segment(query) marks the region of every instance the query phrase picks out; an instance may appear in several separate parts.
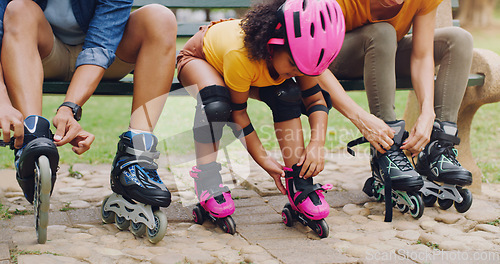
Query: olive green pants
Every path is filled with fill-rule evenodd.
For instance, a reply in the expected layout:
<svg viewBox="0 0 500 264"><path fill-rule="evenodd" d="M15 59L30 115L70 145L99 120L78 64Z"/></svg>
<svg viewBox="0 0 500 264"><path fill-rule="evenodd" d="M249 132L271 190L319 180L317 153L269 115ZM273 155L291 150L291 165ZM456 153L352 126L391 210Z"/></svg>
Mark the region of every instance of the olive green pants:
<svg viewBox="0 0 500 264"><path fill-rule="evenodd" d="M364 78L364 82L371 113L385 121L396 121L395 104L396 77L410 77L410 60L412 48L412 35L405 36L401 41L397 42L395 29L388 23L381 22L367 25L346 33L345 40L339 55L329 67L338 79L351 79ZM437 120L444 121L457 122L458 111L464 95L472 61L472 53L473 45L472 36L466 31L457 27L435 29L434 44L434 56L435 64L439 66L435 85L434 98L434 108Z"/></svg>

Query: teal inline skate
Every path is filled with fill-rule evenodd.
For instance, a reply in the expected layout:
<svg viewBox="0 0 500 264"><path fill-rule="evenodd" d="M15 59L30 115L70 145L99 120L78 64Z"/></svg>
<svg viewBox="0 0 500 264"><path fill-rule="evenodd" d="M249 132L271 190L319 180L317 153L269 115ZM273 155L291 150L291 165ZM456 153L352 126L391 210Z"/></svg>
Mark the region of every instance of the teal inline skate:
<svg viewBox="0 0 500 264"><path fill-rule="evenodd" d="M457 152L454 146L459 144L458 132L456 124L451 122L443 122L435 121L430 142L418 156L417 162L415 166L416 171L422 175L424 179L424 184L420 191L424 202L426 206L433 206L437 200L439 207L444 210L448 209L454 204L457 211L464 214L471 207L473 198L471 192L467 189L462 187L472 184L472 175L469 171L462 167L456 158Z"/></svg>
<svg viewBox="0 0 500 264"><path fill-rule="evenodd" d="M368 196L373 197L378 201L384 201L386 209L385 218L386 223L392 221L392 206L396 207L403 213L409 212L413 218L418 219L423 215L424 207L422 199L418 192L424 184L422 178L413 168L410 162L401 148L403 142L409 136L405 129L405 122L401 119L400 121L386 122L396 132L393 139L394 143L389 150L383 154L379 152L372 146L370 148L372 177L368 178L364 185L363 190ZM350 148L356 145L368 142L363 136L348 143L348 151L352 156L355 152Z"/></svg>

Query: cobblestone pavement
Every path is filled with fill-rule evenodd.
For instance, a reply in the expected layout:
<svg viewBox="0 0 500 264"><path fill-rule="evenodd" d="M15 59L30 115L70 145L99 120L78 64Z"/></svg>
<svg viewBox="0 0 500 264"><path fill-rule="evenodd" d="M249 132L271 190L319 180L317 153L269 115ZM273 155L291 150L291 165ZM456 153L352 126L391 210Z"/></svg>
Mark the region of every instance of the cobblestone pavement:
<svg viewBox="0 0 500 264"><path fill-rule="evenodd" d="M500 263L500 184L483 184L482 194L475 194L472 208L466 213L458 213L453 207L445 211L435 207L427 207L422 217L417 220L394 209L394 220L389 223L384 222L384 205L369 198L361 191L364 181L369 175L369 157L363 154L353 157L338 153L329 153L324 171L314 179L317 183L333 183L334 189L325 195L332 209L326 220L330 228L330 236L320 240L312 230L297 223L292 227L286 227L281 221L281 210L287 201L286 197L278 193L270 177L243 153L235 154L231 153L232 160L221 159L224 166L223 177L232 190L236 208L233 218L238 226L236 235L226 234L209 222L199 225L193 223L190 213L196 200L192 181L187 172L193 164L180 157L170 157L160 160L160 175L173 194L173 201L170 207L161 209L167 213L168 222L167 236L157 244L153 245L144 238L135 238L130 232L120 231L112 224L101 224L100 208L102 200L111 193L109 182L110 165L89 165L75 164L71 169L66 165L62 165L58 172L58 178L51 200L51 209L47 244L37 244L32 209L24 198L17 184L14 170L1 170L0 202L14 215L9 219L0 220L0 264L15 262L22 263L254 263L494 263ZM81 176L69 173L76 170Z"/></svg>

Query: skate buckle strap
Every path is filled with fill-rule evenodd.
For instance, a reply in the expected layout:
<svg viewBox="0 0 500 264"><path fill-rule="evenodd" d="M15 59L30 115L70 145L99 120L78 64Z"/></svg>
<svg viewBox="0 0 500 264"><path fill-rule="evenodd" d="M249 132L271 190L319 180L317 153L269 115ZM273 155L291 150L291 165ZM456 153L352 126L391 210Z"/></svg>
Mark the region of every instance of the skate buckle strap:
<svg viewBox="0 0 500 264"><path fill-rule="evenodd" d="M451 142L454 145L459 145L460 143L460 138L456 136L454 136L447 134L444 132L439 132L431 135L431 141L436 140L443 140Z"/></svg>
<svg viewBox="0 0 500 264"><path fill-rule="evenodd" d="M205 190L201 192L200 196L198 197L199 201L205 201L205 202L212 198L223 195L225 193L230 193L230 189L226 186L212 186L214 187L210 187Z"/></svg>
<svg viewBox="0 0 500 264"><path fill-rule="evenodd" d="M356 139L349 142L348 141L347 148L347 152L353 156L355 156L355 153L353 149L352 151L352 147L354 147L354 146L369 142L365 137L360 137Z"/></svg>
<svg viewBox="0 0 500 264"><path fill-rule="evenodd" d="M122 164L113 168L112 171L113 174L119 174L128 167L132 166L133 165L138 165L145 168L149 170L155 170L159 167L158 166L155 162L147 160L139 160L134 157L129 157L122 160ZM145 163L147 163L148 167L145 167Z"/></svg>
<svg viewBox="0 0 500 264"><path fill-rule="evenodd" d="M210 195L209 199L211 197L219 196L217 195L222 195L224 193L230 193L230 191L228 187L226 186L215 186L213 187L209 187L207 191L208 191Z"/></svg>
<svg viewBox="0 0 500 264"><path fill-rule="evenodd" d="M134 156L141 157L146 157L152 159L158 159L160 156L160 152L158 151L144 151L132 148L121 142L119 142L118 146L118 150Z"/></svg>
<svg viewBox="0 0 500 264"><path fill-rule="evenodd" d="M329 190L333 189L333 185L329 183L327 184L322 185L322 187L325 192Z"/></svg>
<svg viewBox="0 0 500 264"><path fill-rule="evenodd" d="M303 201L309 196L309 194L318 190L324 191L322 185L317 183L318 184L311 185L304 188L301 192L294 200L294 202L296 206Z"/></svg>

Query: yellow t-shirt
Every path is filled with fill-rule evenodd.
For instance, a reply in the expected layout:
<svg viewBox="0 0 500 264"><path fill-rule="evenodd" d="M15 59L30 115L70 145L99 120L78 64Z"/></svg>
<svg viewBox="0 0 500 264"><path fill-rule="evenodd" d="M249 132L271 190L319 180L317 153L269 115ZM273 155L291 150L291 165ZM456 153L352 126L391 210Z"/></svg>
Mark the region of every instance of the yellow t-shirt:
<svg viewBox="0 0 500 264"><path fill-rule="evenodd" d="M435 9L443 0L408 0L404 1L402 8L396 16L392 18L384 20L373 20L371 16L370 7L370 0L337 0L343 11L346 23L346 32L353 30L364 25L379 22L386 22L391 24L395 29L397 33L397 38L399 42L409 31L414 17L420 15L424 15Z"/></svg>
<svg viewBox="0 0 500 264"><path fill-rule="evenodd" d="M275 80L270 76L265 60L254 61L249 59L248 52L244 47L243 40L244 34L239 24L242 20L230 20L215 24L208 29L203 40L203 51L208 62L222 75L227 86L231 89L238 92L244 92L249 90L250 86L261 87L282 84L286 79L282 78Z"/></svg>

